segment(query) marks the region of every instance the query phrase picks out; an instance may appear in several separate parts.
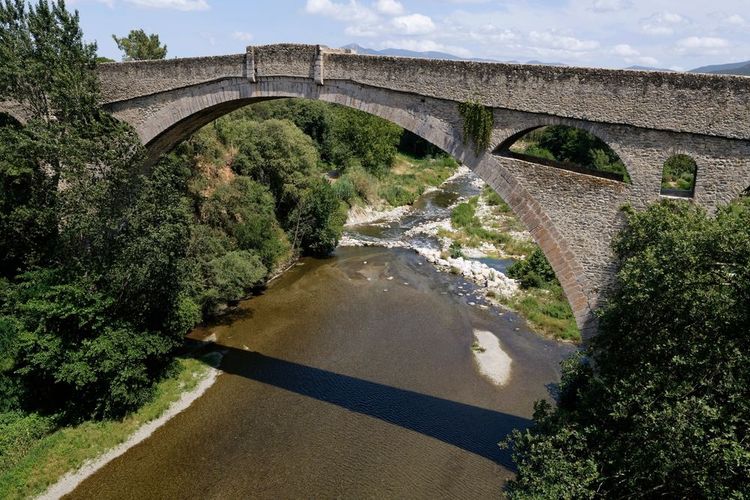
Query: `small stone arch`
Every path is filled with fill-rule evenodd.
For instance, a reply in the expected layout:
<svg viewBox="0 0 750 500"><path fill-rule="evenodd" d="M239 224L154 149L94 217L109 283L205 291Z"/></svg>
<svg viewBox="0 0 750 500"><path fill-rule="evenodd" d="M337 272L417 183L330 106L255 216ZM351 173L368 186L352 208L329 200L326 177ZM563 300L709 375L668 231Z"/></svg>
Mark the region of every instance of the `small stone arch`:
<svg viewBox="0 0 750 500"><path fill-rule="evenodd" d="M695 188L698 176L698 164L692 156L685 153L677 152L668 157L662 167L662 176L660 192L661 196L685 198L693 198L695 193Z"/></svg>
<svg viewBox="0 0 750 500"><path fill-rule="evenodd" d="M631 183L629 172L621 156L609 143L600 132L590 125L586 126L576 123L571 120L549 118L545 123L538 124L517 130L504 140L493 150L493 154L497 156L511 158L577 173L590 175L629 184ZM549 127L559 127L581 131L589 135L595 140L600 142L603 148L603 154L615 159L615 164L619 163L620 168L616 171L607 171L594 168L590 165L585 165L557 158L553 155L544 156L523 151L518 148L514 148L522 139Z"/></svg>

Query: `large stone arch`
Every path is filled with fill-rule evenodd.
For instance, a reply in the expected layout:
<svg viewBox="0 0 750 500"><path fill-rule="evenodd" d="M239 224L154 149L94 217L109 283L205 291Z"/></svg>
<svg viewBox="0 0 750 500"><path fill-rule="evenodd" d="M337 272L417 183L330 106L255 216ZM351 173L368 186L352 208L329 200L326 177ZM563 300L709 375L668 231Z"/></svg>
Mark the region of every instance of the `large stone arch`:
<svg viewBox="0 0 750 500"><path fill-rule="evenodd" d="M276 98L300 98L320 100L360 110L393 122L441 148L469 167L506 201L528 229L549 260L559 279L573 310L579 327L586 333L593 329L598 290L589 280L575 253L544 208L489 150L478 155L463 143L462 122L455 102L408 93L369 87L346 81L328 81L324 86L303 78L269 78L254 85L242 78L231 78L107 105L107 109L134 126L149 152L149 160L153 161L204 125L229 112L252 103Z"/></svg>

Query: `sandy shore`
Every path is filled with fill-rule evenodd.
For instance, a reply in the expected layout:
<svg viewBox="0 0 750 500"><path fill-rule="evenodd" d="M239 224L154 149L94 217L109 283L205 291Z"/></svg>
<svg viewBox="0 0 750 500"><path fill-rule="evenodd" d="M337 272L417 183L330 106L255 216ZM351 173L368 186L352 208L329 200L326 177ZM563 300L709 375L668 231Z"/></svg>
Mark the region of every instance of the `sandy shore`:
<svg viewBox="0 0 750 500"><path fill-rule="evenodd" d="M178 414L186 409L212 386L221 372L217 369L209 367L207 375L203 378L193 390L183 393L180 399L172 404L159 418L146 423L130 436L128 440L95 459L87 462L77 471L70 472L58 480L58 482L48 488L38 499L43 500L58 499L72 492L82 482L114 459L122 455L128 450L146 439L156 430Z"/></svg>
<svg viewBox="0 0 750 500"><path fill-rule="evenodd" d="M508 354L502 349L499 339L491 332L484 330L474 330L474 336L476 340L476 347L472 348L481 373L496 385L506 385L510 379L512 360Z"/></svg>

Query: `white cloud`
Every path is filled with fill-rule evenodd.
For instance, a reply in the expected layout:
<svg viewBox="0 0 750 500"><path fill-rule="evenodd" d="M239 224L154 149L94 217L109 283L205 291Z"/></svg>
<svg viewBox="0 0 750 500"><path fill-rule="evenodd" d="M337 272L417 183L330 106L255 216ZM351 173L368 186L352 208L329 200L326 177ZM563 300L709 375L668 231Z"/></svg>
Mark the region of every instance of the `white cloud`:
<svg viewBox="0 0 750 500"><path fill-rule="evenodd" d="M232 33L232 38L243 42L248 42L252 41L254 37L252 33L240 31L236 31Z"/></svg>
<svg viewBox="0 0 750 500"><path fill-rule="evenodd" d="M414 35L427 34L433 32L436 28L434 23L430 17L420 14L413 14L409 15L396 17L392 21L392 25L403 34L410 35Z"/></svg>
<svg viewBox="0 0 750 500"><path fill-rule="evenodd" d="M680 40L677 42L677 46L682 49L712 50L723 49L730 46L730 42L726 39L715 37L707 37L691 36Z"/></svg>
<svg viewBox="0 0 750 500"><path fill-rule="evenodd" d="M328 0L307 0L305 9L307 13L323 15L342 21L347 21L372 22L377 20L377 15L370 9L360 4L354 0L351 0L347 3L339 3Z"/></svg>
<svg viewBox="0 0 750 500"><path fill-rule="evenodd" d="M637 56L641 53L628 44L618 44L613 48L612 52L616 55L626 57L630 57Z"/></svg>
<svg viewBox="0 0 750 500"><path fill-rule="evenodd" d="M529 33L529 40L533 43L542 45L550 48L574 52L595 50L599 47L599 42L591 40L582 40L571 36L561 35L550 32L545 32L533 31Z"/></svg>
<svg viewBox="0 0 750 500"><path fill-rule="evenodd" d="M171 9L183 11L206 10L210 8L206 0L126 0L127 2L141 7Z"/></svg>
<svg viewBox="0 0 750 500"><path fill-rule="evenodd" d="M375 7L377 11L383 14L391 16L395 16L400 15L404 13L404 7L399 1L395 0L376 0Z"/></svg>
<svg viewBox="0 0 750 500"><path fill-rule="evenodd" d="M641 29L644 33L652 35L673 35L677 26L690 24L689 23L688 19L678 13L666 12L662 12L656 13L647 18L641 20Z"/></svg>
<svg viewBox="0 0 750 500"><path fill-rule="evenodd" d="M632 0L594 0L591 6L591 9L596 12L613 12L627 9L633 6Z"/></svg>
<svg viewBox="0 0 750 500"><path fill-rule="evenodd" d="M748 23L747 22L743 17L738 14L734 14L734 15L727 16L724 20L725 23L731 25L736 26L740 26L740 27L744 26Z"/></svg>

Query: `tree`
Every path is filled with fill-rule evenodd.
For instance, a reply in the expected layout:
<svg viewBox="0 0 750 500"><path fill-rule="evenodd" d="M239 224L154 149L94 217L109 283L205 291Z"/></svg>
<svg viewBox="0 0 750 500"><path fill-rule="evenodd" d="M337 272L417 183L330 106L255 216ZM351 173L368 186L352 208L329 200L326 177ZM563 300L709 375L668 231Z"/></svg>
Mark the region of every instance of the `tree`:
<svg viewBox="0 0 750 500"><path fill-rule="evenodd" d="M99 109L95 44L84 44L77 14L68 13L62 0L51 5L45 1L26 7L25 2L8 0L0 5L0 98L21 103L30 119L24 126L4 120L0 125L0 230L0 261L4 277L0 279L0 389L1 409L41 410L71 419L122 415L145 401L155 381L164 373L185 331L197 321L199 310L185 292L184 262L190 234L191 210L185 197L185 172L159 165L150 176L139 175L144 150L132 129Z"/></svg>
<svg viewBox="0 0 750 500"><path fill-rule="evenodd" d="M167 53L167 46L160 43L159 36L155 34L148 35L141 29L130 31L127 37L119 38L113 34L112 39L116 42L117 46L123 53L123 61L146 60L156 60L165 58Z"/></svg>
<svg viewBox="0 0 750 500"><path fill-rule="evenodd" d="M4 0L0 7L0 95L0 100L12 100L22 105L30 118L47 122L53 119L60 121L88 121L97 113L98 81L94 70L96 66L96 45L83 43L83 35L80 29L78 13L68 13L62 0L51 5L46 1L41 1L35 6L26 6L25 0ZM59 136L51 139L59 141Z"/></svg>
<svg viewBox="0 0 750 500"><path fill-rule="evenodd" d="M511 440L520 474L510 485L511 498L665 497L670 498L744 498L750 491L750 371L750 351L747 338L750 322L750 199L742 198L719 210L714 218L688 203L662 202L639 214L629 210L627 227L613 244L620 266L615 287L601 314L600 331L587 352L588 358L573 359L564 367L558 408L542 403L537 404L534 428L524 432L516 431Z"/></svg>

